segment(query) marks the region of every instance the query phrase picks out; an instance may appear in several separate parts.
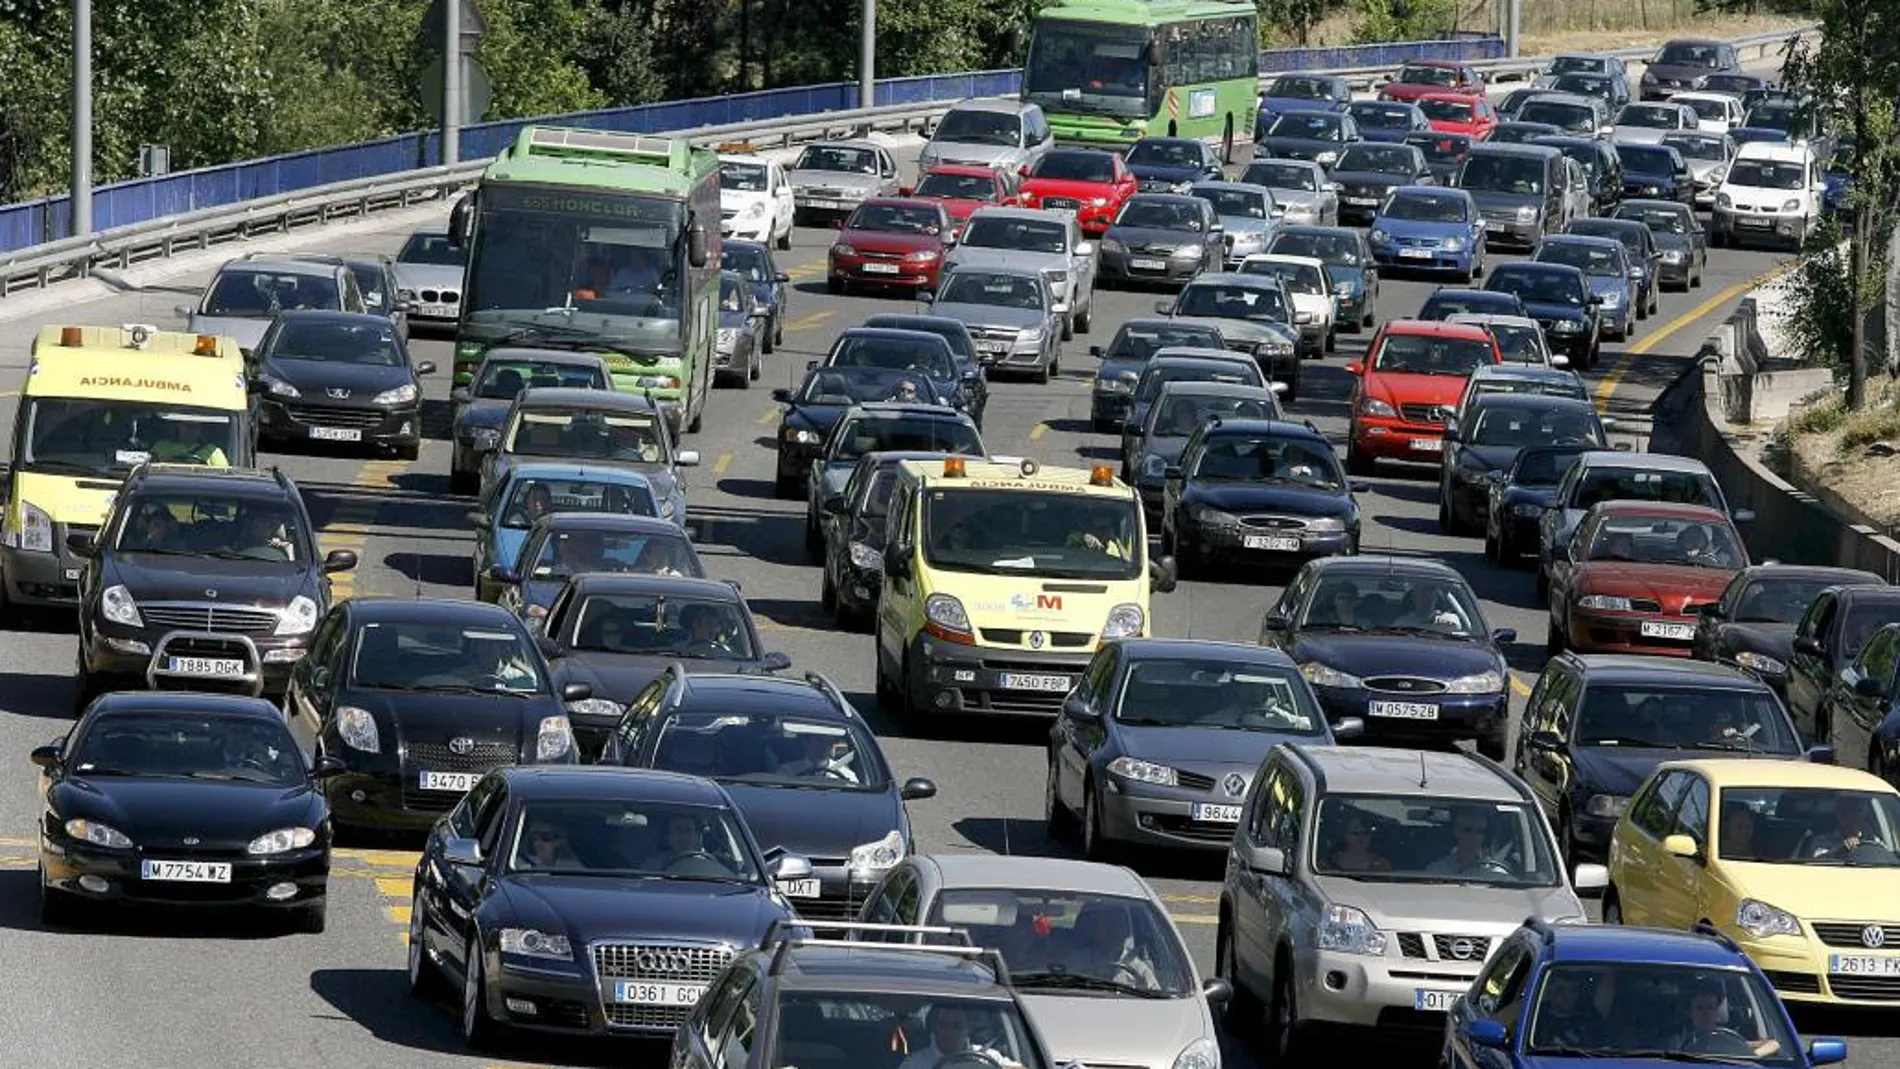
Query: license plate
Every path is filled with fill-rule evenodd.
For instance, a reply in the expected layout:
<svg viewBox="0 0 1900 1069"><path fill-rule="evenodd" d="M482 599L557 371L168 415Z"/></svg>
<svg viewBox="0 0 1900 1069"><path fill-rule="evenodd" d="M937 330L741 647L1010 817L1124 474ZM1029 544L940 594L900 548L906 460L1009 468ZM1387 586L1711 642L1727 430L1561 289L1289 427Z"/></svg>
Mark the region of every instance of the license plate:
<svg viewBox="0 0 1900 1069"><path fill-rule="evenodd" d="M470 790L480 778L480 774L471 772L445 772L424 770L419 775L419 785L421 790L464 792Z"/></svg>
<svg viewBox="0 0 1900 1069"><path fill-rule="evenodd" d="M1343 198L1343 203L1354 206L1376 206L1379 202L1376 198L1364 197L1347 197Z"/></svg>
<svg viewBox="0 0 1900 1069"><path fill-rule="evenodd" d="M454 318L457 314L457 309L455 305L445 304L426 304L418 307L416 314L429 318Z"/></svg>
<svg viewBox="0 0 1900 1069"><path fill-rule="evenodd" d="M1302 542L1298 537L1246 535L1241 538L1244 548L1258 550L1296 552L1301 549Z"/></svg>
<svg viewBox="0 0 1900 1069"><path fill-rule="evenodd" d="M1437 704L1377 700L1373 700L1368 702L1368 712L1371 716L1388 718L1436 721L1439 717L1440 708Z"/></svg>
<svg viewBox="0 0 1900 1069"><path fill-rule="evenodd" d="M237 677L245 674L246 662L239 659L205 658L198 657L171 657L168 661L168 672L172 674L209 677Z"/></svg>
<svg viewBox="0 0 1900 1069"><path fill-rule="evenodd" d="M1056 675L1001 673L1000 686L1005 689L1041 691L1046 692L1066 692L1072 688L1072 680L1066 676Z"/></svg>
<svg viewBox="0 0 1900 1069"><path fill-rule="evenodd" d="M1166 270L1167 262L1163 260L1145 259L1132 259L1129 266L1135 270L1158 271Z"/></svg>
<svg viewBox="0 0 1900 1069"><path fill-rule="evenodd" d="M900 273L900 268L897 264L877 263L864 263L861 268L865 273L895 275Z"/></svg>
<svg viewBox="0 0 1900 1069"><path fill-rule="evenodd" d="M1436 453L1442 453L1444 446L1443 438L1413 438L1411 442L1411 448L1417 451Z"/></svg>
<svg viewBox="0 0 1900 1069"><path fill-rule="evenodd" d="M1198 822L1238 824L1242 806L1235 804L1194 803L1191 807L1191 819Z"/></svg>
<svg viewBox="0 0 1900 1069"><path fill-rule="evenodd" d="M782 893L791 898L816 899L821 897L821 881L815 878L779 881L778 886Z"/></svg>
<svg viewBox="0 0 1900 1069"><path fill-rule="evenodd" d="M159 860L145 859L141 861L141 879L149 881L227 884L231 882L232 872L230 863Z"/></svg>
<svg viewBox="0 0 1900 1069"><path fill-rule="evenodd" d="M997 342L982 342L977 347L980 352L988 354L1000 355L1008 352L1010 348L1009 343Z"/></svg>
<svg viewBox="0 0 1900 1069"><path fill-rule="evenodd" d="M841 200L820 198L811 198L804 201L807 207L816 209L833 210L841 210L851 207L850 203Z"/></svg>
<svg viewBox="0 0 1900 1069"><path fill-rule="evenodd" d="M1448 1012L1454 1003L1464 993L1460 991L1451 991L1427 989L1415 989L1415 1009L1430 1012Z"/></svg>
<svg viewBox="0 0 1900 1069"><path fill-rule="evenodd" d="M1693 641L1695 629L1693 625L1652 621L1645 621L1640 624L1640 632L1643 637L1658 638L1676 641Z"/></svg>
<svg viewBox="0 0 1900 1069"><path fill-rule="evenodd" d="M1406 248L1399 250L1400 258L1430 260L1433 256L1432 250L1421 249Z"/></svg>
<svg viewBox="0 0 1900 1069"><path fill-rule="evenodd" d="M1830 955L1828 971L1832 974L1859 976L1880 976L1887 977L1900 976L1900 957L1886 957L1870 955L1838 955Z"/></svg>
<svg viewBox="0 0 1900 1069"><path fill-rule="evenodd" d="M313 426L308 429L310 439L346 442L355 442L362 440L362 430L354 428L334 428Z"/></svg>
<svg viewBox="0 0 1900 1069"><path fill-rule="evenodd" d="M1737 217L1736 221L1736 225L1746 228L1768 228L1771 224L1771 220L1766 218Z"/></svg>
<svg viewBox="0 0 1900 1069"><path fill-rule="evenodd" d="M79 568L66 568L63 573L64 579L68 581L76 581L80 579L83 570Z"/></svg>
<svg viewBox="0 0 1900 1069"><path fill-rule="evenodd" d="M705 990L704 985L673 984L630 981L617 981L614 988L614 1001L618 1003L680 1007L690 1007L697 1003Z"/></svg>

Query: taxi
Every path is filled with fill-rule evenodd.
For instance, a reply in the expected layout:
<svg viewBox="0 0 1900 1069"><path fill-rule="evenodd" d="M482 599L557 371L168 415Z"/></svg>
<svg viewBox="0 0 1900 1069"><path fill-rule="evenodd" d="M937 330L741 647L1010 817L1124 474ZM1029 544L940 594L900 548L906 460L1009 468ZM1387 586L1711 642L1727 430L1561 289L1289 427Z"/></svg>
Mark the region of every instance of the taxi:
<svg viewBox="0 0 1900 1069"><path fill-rule="evenodd" d="M1004 461L953 456L899 463L889 508L882 580L876 615L875 674L879 696L903 715L1054 715L1104 640L1147 637L1151 632L1150 591L1174 589L1173 560L1150 561L1143 510L1134 488L1116 478L1111 467L1044 468L1032 460Z"/></svg>
<svg viewBox="0 0 1900 1069"><path fill-rule="evenodd" d="M1424 320L1395 320L1381 327L1369 346L1367 360L1347 364L1345 370L1356 379L1349 399L1350 421L1348 468L1352 475L1370 474L1377 459L1440 464L1446 426L1456 409L1471 376L1478 368L1503 362L1495 338L1483 326Z"/></svg>
<svg viewBox="0 0 1900 1069"><path fill-rule="evenodd" d="M1877 776L1832 764L1732 759L1669 762L1658 766L1628 804L1611 838L1604 922L1689 930L1705 921L1737 942L1761 968L1784 1001L1878 1007L1900 1006L1900 792Z"/></svg>
<svg viewBox="0 0 1900 1069"><path fill-rule="evenodd" d="M0 517L0 603L33 608L76 605L85 560L74 554L67 541L74 535L95 535L125 476L146 460L239 467L255 466L255 409L238 343L230 337L162 331L144 324L119 326L46 326L36 334L12 434L12 463L4 483L4 510Z"/></svg>

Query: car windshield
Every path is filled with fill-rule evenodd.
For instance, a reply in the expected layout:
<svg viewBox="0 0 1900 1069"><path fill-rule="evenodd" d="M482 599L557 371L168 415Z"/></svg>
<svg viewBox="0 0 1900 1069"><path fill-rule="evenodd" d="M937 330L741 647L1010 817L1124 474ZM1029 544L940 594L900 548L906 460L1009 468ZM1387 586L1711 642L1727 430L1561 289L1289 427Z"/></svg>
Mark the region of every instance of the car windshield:
<svg viewBox="0 0 1900 1069"><path fill-rule="evenodd" d="M1298 626L1304 629L1363 631L1391 631L1460 638L1477 638L1487 635L1485 622L1472 592L1462 581L1446 577L1411 574L1375 575L1369 574L1341 574L1323 577Z"/></svg>
<svg viewBox="0 0 1900 1069"><path fill-rule="evenodd" d="M201 306L201 314L237 318L272 318L284 311L297 309L342 310L342 297L336 278L328 274L276 273L246 268L228 268L219 272Z"/></svg>
<svg viewBox="0 0 1900 1069"><path fill-rule="evenodd" d="M478 627L460 625L445 617L441 620L366 621L357 633L349 684L358 688L410 691L436 691L520 694L544 694L546 690L540 675L539 660L525 634L519 628L499 624Z"/></svg>
<svg viewBox="0 0 1900 1069"><path fill-rule="evenodd" d="M860 325L865 327L917 331L938 336L950 347L954 357L966 371L976 364L977 358L974 343L966 326L961 321L934 316L895 314L871 316Z"/></svg>
<svg viewBox="0 0 1900 1069"><path fill-rule="evenodd" d="M125 507L126 519L118 529L116 547L121 552L273 562L296 562L304 559L307 533L296 510L281 500L157 493L141 495Z"/></svg>
<svg viewBox="0 0 1900 1069"><path fill-rule="evenodd" d="M1356 103L1348 108L1349 112L1362 129L1409 129L1412 125L1412 111L1409 107L1373 102Z"/></svg>
<svg viewBox="0 0 1900 1069"><path fill-rule="evenodd" d="M1323 115L1304 113L1284 113L1277 117L1267 131L1269 137L1325 141L1343 141L1343 123L1338 115L1331 114Z"/></svg>
<svg viewBox="0 0 1900 1069"><path fill-rule="evenodd" d="M1017 114L976 108L953 108L940 119L933 135L933 140L945 143L980 144L1008 147L1020 145L1022 120Z"/></svg>
<svg viewBox="0 0 1900 1069"><path fill-rule="evenodd" d="M1745 555L1740 551L1737 539L1728 525L1683 519L1667 514L1621 513L1602 517L1587 542L1581 559L1592 562L1625 562L1702 567L1732 570L1746 565Z"/></svg>
<svg viewBox="0 0 1900 1069"><path fill-rule="evenodd" d="M643 878L763 883L753 851L734 814L726 809L633 800L588 799L531 799L518 810L505 847L510 871L555 873L572 877Z"/></svg>
<svg viewBox="0 0 1900 1069"><path fill-rule="evenodd" d="M1728 175L1729 184L1740 187L1782 190L1798 190L1802 188L1806 177L1806 168L1801 164L1759 160L1737 160L1732 165Z"/></svg>
<svg viewBox="0 0 1900 1069"><path fill-rule="evenodd" d="M806 404L846 406L868 402L895 400L913 400L917 403L932 404L939 402L939 396L926 374L902 368L891 369L865 366L824 367L809 373L798 398Z"/></svg>
<svg viewBox="0 0 1900 1069"><path fill-rule="evenodd" d="M1385 144L1353 144L1343 151L1334 169L1339 172L1367 172L1410 177L1415 171L1416 158L1414 149L1410 146Z"/></svg>
<svg viewBox="0 0 1900 1069"><path fill-rule="evenodd" d="M1336 875L1366 881L1505 887L1552 887L1561 885L1561 871L1551 854L1546 821L1533 806L1514 802L1435 797L1421 793L1402 796L1333 794L1321 796L1313 843L1313 871L1322 875ZM1468 956L1481 959L1487 948L1479 945Z"/></svg>
<svg viewBox="0 0 1900 1069"><path fill-rule="evenodd" d="M1596 112L1587 105L1551 100L1531 100L1519 109L1516 117L1518 122L1543 124L1553 126L1563 131L1587 131L1594 134L1597 124Z"/></svg>
<svg viewBox="0 0 1900 1069"><path fill-rule="evenodd" d="M763 164L743 163L722 161L720 165L721 189L739 192L765 192L768 188L769 171L767 166Z"/></svg>
<svg viewBox="0 0 1900 1069"><path fill-rule="evenodd" d="M790 787L870 791L882 790L888 783L876 754L876 743L860 725L840 719L816 719L776 713L734 713L722 710L707 712L679 711L660 726L654 746L653 768L716 779ZM799 800L787 797L785 805L796 806Z"/></svg>
<svg viewBox="0 0 1900 1069"><path fill-rule="evenodd" d="M1176 391L1157 412L1149 433L1153 438L1185 438L1213 418L1267 420L1277 418L1280 414L1272 401L1256 397L1239 397ZM1239 449L1239 444L1230 442L1225 444Z"/></svg>
<svg viewBox="0 0 1900 1069"><path fill-rule="evenodd" d="M1263 260L1249 260L1243 264L1241 273L1277 277L1288 291L1296 294L1318 297L1330 297L1330 288L1322 267L1314 264L1267 259Z"/></svg>
<svg viewBox="0 0 1900 1069"><path fill-rule="evenodd" d="M1465 159L1457 183L1463 189L1526 195L1543 194L1546 165L1543 158L1500 153L1475 153Z"/></svg>
<svg viewBox="0 0 1900 1069"><path fill-rule="evenodd" d="M1745 125L1752 127L1787 132L1791 130L1799 115L1799 107L1782 104L1763 104L1750 109L1745 117Z"/></svg>
<svg viewBox="0 0 1900 1069"><path fill-rule="evenodd" d="M1596 421L1584 412L1556 410L1532 410L1514 406L1496 405L1481 409L1470 435L1472 443L1476 445L1522 447L1546 443L1603 445Z"/></svg>
<svg viewBox="0 0 1900 1069"><path fill-rule="evenodd" d="M99 717L77 737L65 760L70 775L77 777L129 776L234 781L304 789L309 782L302 754L294 738L280 720L144 710Z"/></svg>
<svg viewBox="0 0 1900 1069"><path fill-rule="evenodd" d="M419 232L413 234L407 239L395 258L400 263L425 264L443 266L465 266L467 262L467 249L454 246L446 234L440 233Z"/></svg>
<svg viewBox="0 0 1900 1069"><path fill-rule="evenodd" d="M1605 501L1655 501L1696 505L1723 510L1725 506L1712 476L1705 472L1697 472L1597 467L1580 479L1572 508L1583 510Z"/></svg>
<svg viewBox="0 0 1900 1069"><path fill-rule="evenodd" d="M1617 218L1635 220L1643 223L1656 233L1686 235L1691 232L1690 223L1692 217L1687 209L1681 210L1663 206L1651 207L1626 203L1618 209Z"/></svg>
<svg viewBox="0 0 1900 1069"><path fill-rule="evenodd" d="M1193 202L1172 199L1134 198L1125 205L1114 223L1118 227L1156 229L1200 233L1206 225L1201 211Z"/></svg>
<svg viewBox="0 0 1900 1069"><path fill-rule="evenodd" d="M868 453L887 451L920 451L976 456L985 452L978 433L972 425L960 419L923 416L902 416L866 415L844 421L834 433L833 446L827 460L833 463L851 461Z"/></svg>
<svg viewBox="0 0 1900 1069"><path fill-rule="evenodd" d="M1694 111L1700 119L1715 122L1725 121L1730 117L1727 102L1718 99L1700 98L1684 99L1678 98L1677 103Z"/></svg>
<svg viewBox="0 0 1900 1069"><path fill-rule="evenodd" d="M733 272L754 283L763 283L771 280L773 272L767 252L760 247L729 242L722 244L721 267L723 271Z"/></svg>
<svg viewBox="0 0 1900 1069"><path fill-rule="evenodd" d="M1039 179L1107 184L1115 180L1114 158L1107 152L1084 150L1080 151L1054 151L1046 155L1032 168L1031 177Z"/></svg>
<svg viewBox="0 0 1900 1069"><path fill-rule="evenodd" d="M1138 505L1132 496L1079 494L1070 487L1048 491L931 487L923 497L923 541L925 555L933 567L968 573L1056 578L1125 579L1146 574L1145 544L1139 542Z"/></svg>
<svg viewBox="0 0 1900 1069"><path fill-rule="evenodd" d="M1147 323L1126 323L1117 333L1107 350L1104 359L1108 360L1145 362L1159 350L1168 347L1195 347L1223 349L1226 345L1216 329L1210 327L1190 324L1170 325Z"/></svg>
<svg viewBox="0 0 1900 1069"><path fill-rule="evenodd" d="M1270 250L1275 255L1310 257L1331 265L1354 267L1362 265L1360 239L1353 231L1310 231L1283 232L1275 238Z"/></svg>
<svg viewBox="0 0 1900 1069"><path fill-rule="evenodd" d="M607 389L609 385L603 364L574 364L524 359L492 359L484 361L478 373L474 394L477 398L497 400L512 400L528 387L555 387L589 389Z"/></svg>
<svg viewBox="0 0 1900 1069"><path fill-rule="evenodd" d="M1577 55L1563 55L1553 59L1546 69L1546 74L1561 75L1576 72L1599 72L1607 69L1608 61L1601 57Z"/></svg>
<svg viewBox="0 0 1900 1069"><path fill-rule="evenodd" d="M1308 440L1270 437L1250 438L1222 435L1207 442L1192 474L1195 480L1249 482L1301 486L1336 491L1344 486L1343 476L1331 450Z"/></svg>
<svg viewBox="0 0 1900 1069"><path fill-rule="evenodd" d="M750 285L735 272L722 272L720 280L720 309L722 313L736 314L748 311L752 294Z"/></svg>
<svg viewBox="0 0 1900 1069"><path fill-rule="evenodd" d="M1790 577L1758 574L1745 580L1745 585L1734 599L1727 615L1736 623L1764 623L1795 624L1800 620L1820 592L1845 580L1839 576L1826 576L1811 578Z"/></svg>
<svg viewBox="0 0 1900 1069"><path fill-rule="evenodd" d="M1191 657L1148 657L1132 662L1113 715L1118 722L1131 725L1251 731L1312 737L1324 735L1324 716L1310 690L1293 667L1259 663L1249 658Z"/></svg>
<svg viewBox="0 0 1900 1069"><path fill-rule="evenodd" d="M802 152L793 166L794 170L844 173L862 175L876 175L880 171L876 152L868 148L828 145L809 146Z"/></svg>
<svg viewBox="0 0 1900 1069"><path fill-rule="evenodd" d="M1516 485L1530 487L1555 487L1576 463L1581 451L1564 451L1537 449L1527 449L1519 454L1517 462L1513 468L1510 481Z"/></svg>
<svg viewBox="0 0 1900 1069"><path fill-rule="evenodd" d="M968 931L976 945L996 947L1002 952L1014 986L1024 993L1100 992L1135 996L1183 998L1195 992L1185 949L1158 907L1148 898L1065 890L960 887L943 889L932 906L929 923Z"/></svg>
<svg viewBox="0 0 1900 1069"><path fill-rule="evenodd" d="M756 1064L787 1067L882 1066L909 1048L918 1065L945 1065L947 1069L981 1064L998 1069L1046 1069L1036 1041L1016 1002L1006 998L972 999L953 996L885 993L850 987L831 992L801 986L778 995L776 1026L772 1033L778 1048ZM894 1036L900 1044L897 1055L891 1050ZM937 1051L964 1053L944 1055Z"/></svg>
<svg viewBox="0 0 1900 1069"><path fill-rule="evenodd" d="M646 415L621 415L589 410L518 408L515 426L504 451L513 455L593 459L652 464L664 463L668 457L654 417Z"/></svg>
<svg viewBox="0 0 1900 1069"><path fill-rule="evenodd" d="M925 175L914 190L914 194L919 197L992 202L997 199L997 184L995 178L988 174L976 174L933 172Z"/></svg>
<svg viewBox="0 0 1900 1069"><path fill-rule="evenodd" d="M978 271L965 268L951 271L936 299L939 304L965 304L1021 310L1040 311L1045 309L1045 291L1034 276Z"/></svg>
<svg viewBox="0 0 1900 1069"><path fill-rule="evenodd" d="M1674 1061L1732 1065L1805 1066L1798 1040L1787 1029L1785 1012L1776 994L1755 972L1740 968L1705 970L1689 965L1652 964L1638 961L1614 961L1598 963L1566 962L1547 967L1531 1000L1525 1051L1539 1060L1628 1059L1624 1064Z"/></svg>
<svg viewBox="0 0 1900 1069"><path fill-rule="evenodd" d="M1574 373L1566 373L1556 376L1521 379L1517 378L1491 378L1483 380L1473 379L1472 388L1476 395L1503 394L1525 394L1572 398L1578 400L1585 400L1589 398L1588 390Z"/></svg>
<svg viewBox="0 0 1900 1069"><path fill-rule="evenodd" d="M561 638L572 650L656 657L726 660L752 660L756 657L751 624L743 603L686 594L597 593L588 595L573 609L569 610L560 626ZM671 540L654 540L650 545L666 547ZM613 570L652 572L652 567Z"/></svg>
<svg viewBox="0 0 1900 1069"><path fill-rule="evenodd" d="M1204 160L1203 150L1198 143L1178 140L1148 139L1137 142L1127 154L1126 161L1130 166L1143 165L1166 167L1199 167Z"/></svg>
<svg viewBox="0 0 1900 1069"><path fill-rule="evenodd" d="M1407 64L1401 68L1394 80L1398 84L1448 86L1457 85L1457 70L1450 68L1427 65Z"/></svg>
<svg viewBox="0 0 1900 1069"><path fill-rule="evenodd" d="M1544 365L1549 363L1541 326L1493 322L1486 325L1497 343L1504 362Z"/></svg>
<svg viewBox="0 0 1900 1069"><path fill-rule="evenodd" d="M1608 96L1612 84L1609 78L1600 74L1574 73L1558 77L1551 86L1554 91L1590 96Z"/></svg>
<svg viewBox="0 0 1900 1069"><path fill-rule="evenodd" d="M1618 146L1619 156L1626 173L1665 174L1673 173L1676 168L1675 154L1665 147L1657 146L1622 144Z"/></svg>
<svg viewBox="0 0 1900 1069"><path fill-rule="evenodd" d="M125 401L112 401L81 398L27 397L24 429L19 436L27 445L15 469L66 475L93 475L123 477L131 468L148 460L226 466L245 455L239 451L242 429L232 412Z"/></svg>
<svg viewBox="0 0 1900 1069"><path fill-rule="evenodd" d="M1712 92L1718 92L1732 95L1761 88L1764 83L1757 76L1735 73L1718 73L1705 76L1704 80L1705 90Z"/></svg>
<svg viewBox="0 0 1900 1069"><path fill-rule="evenodd" d="M1151 402L1158 396L1164 386L1173 382L1214 382L1241 385L1264 386L1264 380L1256 366L1249 362L1196 360L1188 363L1172 363L1151 367L1143 372L1135 391L1136 404Z"/></svg>
<svg viewBox="0 0 1900 1069"><path fill-rule="evenodd" d="M1631 104L1623 107L1617 114L1614 120L1615 126L1658 129L1680 129L1683 125L1682 114L1678 105L1655 105ZM1620 153L1628 146L1618 145Z"/></svg>
<svg viewBox="0 0 1900 1069"><path fill-rule="evenodd" d="M954 358L947 343L938 335L924 335L918 331L904 334L870 333L847 333L838 340L824 364L824 369L874 368L899 371L912 371L938 381L947 381L955 377ZM954 276L946 291L966 280L966 276ZM945 296L946 301L967 299L960 296Z"/></svg>
<svg viewBox="0 0 1900 1069"><path fill-rule="evenodd" d="M631 573L705 578L705 572L686 536L640 532L557 529L551 532L532 553L533 567L529 577L536 581L554 581L591 573Z"/></svg>
<svg viewBox="0 0 1900 1069"><path fill-rule="evenodd" d="M1578 268L1587 276L1621 278L1625 276L1625 264L1617 249L1594 243L1570 242L1546 242L1537 250L1535 262L1565 265Z"/></svg>
<svg viewBox="0 0 1900 1069"><path fill-rule="evenodd" d="M1496 270L1486 287L1494 291L1513 294L1523 301L1567 304L1574 307L1581 307L1589 294L1582 277L1555 270L1514 269L1507 266Z"/></svg>
<svg viewBox="0 0 1900 1069"><path fill-rule="evenodd" d="M966 247L1006 249L1044 254L1063 255L1069 251L1069 227L1063 222L1008 216L977 215L968 222L961 240Z"/></svg>
<svg viewBox="0 0 1900 1069"><path fill-rule="evenodd" d="M1211 204L1218 216L1252 219L1268 219L1271 204L1270 197L1263 189L1237 189L1198 187L1194 190L1194 195Z"/></svg>
<svg viewBox="0 0 1900 1069"><path fill-rule="evenodd" d="M1392 196L1379 214L1388 219L1442 223L1463 223L1469 220L1468 200L1465 196L1454 194L1438 194L1401 191Z"/></svg>
<svg viewBox="0 0 1900 1069"><path fill-rule="evenodd" d="M1310 192L1316 192L1318 188L1317 169L1304 163L1269 161L1258 161L1248 165L1239 180L1244 183L1262 186L1271 189Z"/></svg>
<svg viewBox="0 0 1900 1069"><path fill-rule="evenodd" d="M1727 158L1727 151L1722 138L1678 135L1669 135L1662 140L1661 144L1676 149L1678 153L1686 159L1696 159L1720 161Z"/></svg>
<svg viewBox="0 0 1900 1069"><path fill-rule="evenodd" d="M855 509L860 518L879 519L887 517L897 484L897 473L894 467L885 466L876 470Z"/></svg>
<svg viewBox="0 0 1900 1069"><path fill-rule="evenodd" d="M1421 111L1429 120L1461 123L1473 121L1476 106L1472 101L1464 99L1447 99L1427 98L1419 100L1417 105Z"/></svg>
<svg viewBox="0 0 1900 1069"><path fill-rule="evenodd" d="M1716 816L1720 855L1724 859L1766 863L1891 868L1900 867L1900 800L1891 790L1873 791L1820 787L1725 787L1720 790L1721 806Z"/></svg>
<svg viewBox="0 0 1900 1069"><path fill-rule="evenodd" d="M376 367L408 367L408 360L398 340L393 324L386 320L371 322L348 322L287 318L278 320L275 340L270 349L270 358L349 364Z"/></svg>
<svg viewBox="0 0 1900 1069"><path fill-rule="evenodd" d="M1470 338L1401 334L1388 334L1371 366L1381 371L1431 375L1468 376L1477 368L1496 362L1496 351L1490 341Z"/></svg>
<svg viewBox="0 0 1900 1069"><path fill-rule="evenodd" d="M1716 46L1707 44L1681 43L1670 43L1663 48L1654 62L1658 65L1666 65L1714 68L1720 65L1720 52Z"/></svg>
<svg viewBox="0 0 1900 1069"><path fill-rule="evenodd" d="M1443 165L1454 164L1465 159L1469 151L1471 142L1468 137L1437 137L1427 136L1408 136L1406 143L1419 149L1429 163L1437 163Z"/></svg>
<svg viewBox="0 0 1900 1069"><path fill-rule="evenodd" d="M655 517L657 510L650 488L643 484L577 479L528 477L517 479L501 516L501 526L513 529L527 529L543 516L558 512L599 513Z"/></svg>
<svg viewBox="0 0 1900 1069"><path fill-rule="evenodd" d="M943 220L940 206L907 204L885 202L861 205L851 216L846 225L846 229L873 232L928 235L940 233Z"/></svg>
<svg viewBox="0 0 1900 1069"><path fill-rule="evenodd" d="M1245 319L1257 321L1287 323L1290 317L1283 291L1277 287L1256 285L1252 286L1210 282L1192 283L1182 290L1176 305L1177 313L1184 316Z"/></svg>
<svg viewBox="0 0 1900 1069"><path fill-rule="evenodd" d="M1456 314L1493 314L1521 316L1525 314L1521 301L1513 294L1490 290L1440 288L1431 295L1421 307L1417 318L1423 320L1445 320Z"/></svg>
<svg viewBox="0 0 1900 1069"><path fill-rule="evenodd" d="M1721 687L1654 686L1590 683L1577 711L1573 737L1579 746L1701 750L1732 750L1783 755L1800 753L1799 742L1780 703L1767 688L1749 690Z"/></svg>
<svg viewBox="0 0 1900 1069"><path fill-rule="evenodd" d="M1333 82L1329 79L1292 75L1286 75L1275 79L1263 95L1270 98L1325 101L1333 98Z"/></svg>

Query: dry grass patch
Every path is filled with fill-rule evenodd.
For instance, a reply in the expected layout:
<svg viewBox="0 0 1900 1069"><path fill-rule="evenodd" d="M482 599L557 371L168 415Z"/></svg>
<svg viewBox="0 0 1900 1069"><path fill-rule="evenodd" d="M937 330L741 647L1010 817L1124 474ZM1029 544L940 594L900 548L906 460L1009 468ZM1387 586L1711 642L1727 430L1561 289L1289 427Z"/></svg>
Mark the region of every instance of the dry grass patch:
<svg viewBox="0 0 1900 1069"><path fill-rule="evenodd" d="M1848 412L1838 399L1829 399L1798 412L1785 423L1789 448L1798 462L1796 481L1811 491L1829 492L1880 527L1900 525L1900 479L1895 478L1900 450L1900 381L1884 377L1868 382L1869 404L1859 411Z"/></svg>

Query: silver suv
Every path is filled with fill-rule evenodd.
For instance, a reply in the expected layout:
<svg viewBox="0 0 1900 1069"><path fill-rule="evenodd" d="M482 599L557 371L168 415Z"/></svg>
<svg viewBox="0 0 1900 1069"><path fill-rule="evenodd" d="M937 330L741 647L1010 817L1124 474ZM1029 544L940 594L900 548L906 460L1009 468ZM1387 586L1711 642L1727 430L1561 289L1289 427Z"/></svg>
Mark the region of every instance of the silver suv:
<svg viewBox="0 0 1900 1069"><path fill-rule="evenodd" d="M1502 766L1477 754L1393 749L1310 747L1286 742L1272 749L1253 780L1228 857L1219 904L1217 970L1234 988L1227 1010L1232 1025L1250 1024L1266 1007L1278 1065L1293 1061L1315 1025L1443 1029L1444 1013L1471 985L1491 952L1529 916L1555 923L1585 923L1586 913L1562 867L1557 844L1529 788ZM1577 869L1577 888L1605 887L1608 873L1598 864Z"/></svg>
<svg viewBox="0 0 1900 1069"><path fill-rule="evenodd" d="M1054 146L1052 131L1039 105L1010 100L970 99L955 104L939 121L919 155L918 168L920 174L940 164L980 166L1010 173L1033 166Z"/></svg>

